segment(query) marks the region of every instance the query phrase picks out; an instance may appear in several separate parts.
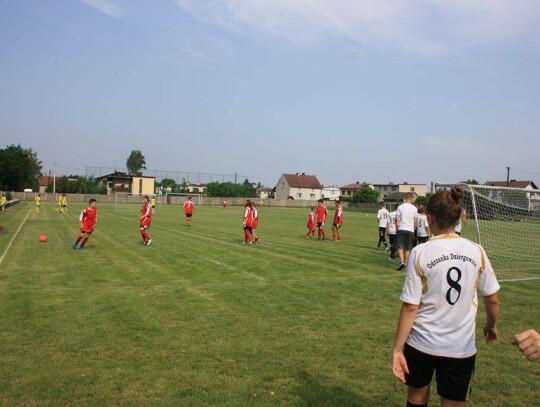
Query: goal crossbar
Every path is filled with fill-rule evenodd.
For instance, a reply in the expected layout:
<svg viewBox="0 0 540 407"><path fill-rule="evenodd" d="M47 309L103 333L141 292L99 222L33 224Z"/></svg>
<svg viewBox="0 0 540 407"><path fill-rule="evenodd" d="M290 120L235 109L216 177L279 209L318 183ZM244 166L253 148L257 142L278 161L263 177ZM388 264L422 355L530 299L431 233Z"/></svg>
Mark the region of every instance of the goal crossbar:
<svg viewBox="0 0 540 407"><path fill-rule="evenodd" d="M462 235L480 244L484 247L497 274L500 281L540 279L540 264L536 258L539 247L538 240L540 233L540 191L516 188L499 187L458 183L464 190L464 205L469 219L462 229ZM451 183L434 183L432 191L448 190L455 184Z"/></svg>

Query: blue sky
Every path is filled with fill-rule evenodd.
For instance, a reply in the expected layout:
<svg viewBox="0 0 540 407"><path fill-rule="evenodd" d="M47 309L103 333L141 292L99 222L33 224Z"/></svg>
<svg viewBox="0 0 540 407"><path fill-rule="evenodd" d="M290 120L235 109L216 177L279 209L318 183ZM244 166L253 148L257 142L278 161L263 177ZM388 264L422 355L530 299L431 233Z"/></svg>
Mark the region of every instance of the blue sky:
<svg viewBox="0 0 540 407"><path fill-rule="evenodd" d="M507 166L511 166L511 178L540 180L538 153L540 149L540 1L465 0L415 1L379 0L152 0L0 0L0 147L15 143L36 150L47 172L55 160L61 173L84 172L85 166L121 167L132 149L141 149L150 169L243 174L272 187L283 172L304 172L317 175L324 185L343 185L354 181L385 182L458 181L464 179L505 180Z"/></svg>

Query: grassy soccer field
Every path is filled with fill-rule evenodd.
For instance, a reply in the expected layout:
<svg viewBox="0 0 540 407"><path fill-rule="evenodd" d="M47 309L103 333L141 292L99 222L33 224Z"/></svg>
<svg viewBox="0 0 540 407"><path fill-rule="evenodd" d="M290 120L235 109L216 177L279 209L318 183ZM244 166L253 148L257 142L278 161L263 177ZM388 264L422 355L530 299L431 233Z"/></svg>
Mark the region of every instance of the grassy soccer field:
<svg viewBox="0 0 540 407"><path fill-rule="evenodd" d="M391 374L391 350L400 304L399 299L404 273L397 272L384 251L376 251L377 225L372 214L346 212L341 244L304 238L308 209L260 208L259 245L242 245L242 208L198 207L191 228L185 225L180 206L158 207L149 233L154 241L150 247L141 246L138 226L140 207L127 205L123 211L113 211L112 205L99 205L98 225L84 251L70 249L78 231L78 215L83 206L71 205L68 214L53 213L53 205L43 204L40 213L30 212L33 206L22 202L0 215L0 257L7 251L0 266L0 406L205 406L404 406L407 390ZM528 328L540 329L540 280L501 284L500 342L487 348L480 333L484 322L483 305L479 310L477 367L470 406L540 406L540 362L527 362L509 342L514 334ZM48 243L37 242L40 234L48 235ZM431 406L439 405L434 388ZM8 245L23 222L22 228L8 250Z"/></svg>

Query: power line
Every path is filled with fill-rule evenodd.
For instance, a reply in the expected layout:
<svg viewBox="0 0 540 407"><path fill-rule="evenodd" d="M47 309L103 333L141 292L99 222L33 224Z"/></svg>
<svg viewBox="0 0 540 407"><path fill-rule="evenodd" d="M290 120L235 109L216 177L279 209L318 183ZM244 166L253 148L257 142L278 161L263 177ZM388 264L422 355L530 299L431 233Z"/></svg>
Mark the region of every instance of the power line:
<svg viewBox="0 0 540 407"><path fill-rule="evenodd" d="M536 173L524 171L513 168L510 169L514 172L517 172L526 174L531 175L535 175L540 176L540 173Z"/></svg>

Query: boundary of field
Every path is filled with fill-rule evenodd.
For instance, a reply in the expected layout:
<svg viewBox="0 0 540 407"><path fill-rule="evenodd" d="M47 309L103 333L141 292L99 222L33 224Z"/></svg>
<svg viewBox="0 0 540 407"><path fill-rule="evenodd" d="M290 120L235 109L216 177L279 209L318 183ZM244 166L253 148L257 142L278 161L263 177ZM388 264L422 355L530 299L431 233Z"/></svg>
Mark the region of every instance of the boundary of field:
<svg viewBox="0 0 540 407"><path fill-rule="evenodd" d="M28 213L18 228L15 234L10 241L7 246L4 252L0 258L0 265L1 265L4 259L14 240L15 240L26 221L32 211L31 209Z"/></svg>

